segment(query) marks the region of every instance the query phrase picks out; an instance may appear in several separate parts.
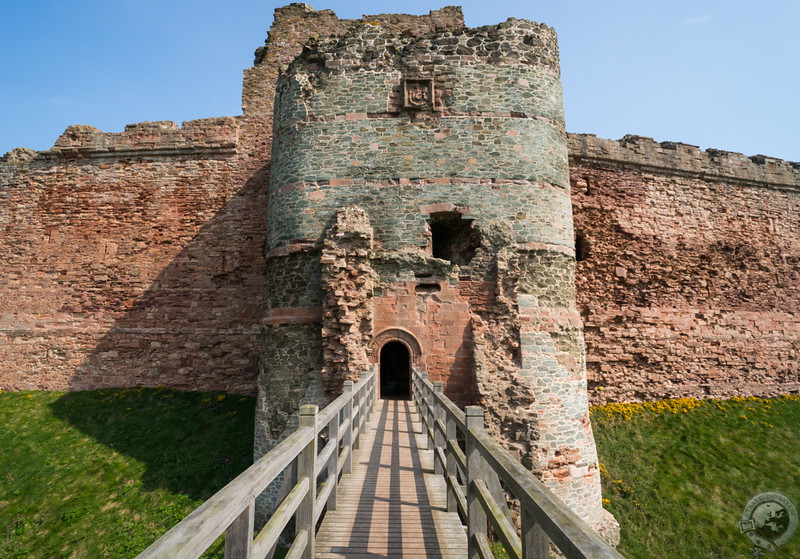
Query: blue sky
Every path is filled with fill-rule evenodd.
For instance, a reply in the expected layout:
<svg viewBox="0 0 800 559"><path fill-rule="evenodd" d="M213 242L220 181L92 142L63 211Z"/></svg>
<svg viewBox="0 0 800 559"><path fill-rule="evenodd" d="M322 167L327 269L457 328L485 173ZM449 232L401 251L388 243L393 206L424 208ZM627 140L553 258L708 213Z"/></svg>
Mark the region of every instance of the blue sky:
<svg viewBox="0 0 800 559"><path fill-rule="evenodd" d="M762 154L800 162L800 2L789 0L670 1L666 2L624 0L472 1L462 2L467 26L490 25L511 17L531 19L555 26L559 36L568 130L614 139L633 134L754 155ZM0 0L0 154L19 146L47 150L69 124L88 124L108 132L120 132L127 123L151 120L184 120L240 114L241 71L252 65L254 49L263 44L275 8L288 2L253 0ZM415 0L356 2L314 0L314 9L333 9L341 18L388 12L424 13L448 4Z"/></svg>

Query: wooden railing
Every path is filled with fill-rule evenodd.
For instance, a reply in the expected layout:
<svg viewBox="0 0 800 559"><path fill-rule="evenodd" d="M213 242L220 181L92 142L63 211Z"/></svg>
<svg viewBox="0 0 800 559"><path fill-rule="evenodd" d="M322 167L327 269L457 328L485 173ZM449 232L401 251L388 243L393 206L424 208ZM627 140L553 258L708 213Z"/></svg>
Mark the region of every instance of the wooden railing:
<svg viewBox="0 0 800 559"><path fill-rule="evenodd" d="M414 370L412 374L412 392L430 448L434 450L434 472L446 478L448 510L458 512L467 528L469 559L494 559L487 535L490 522L495 535L512 559L547 559L549 555L549 541L553 542L567 559L623 559L621 555L608 544L484 430L483 408L469 405L462 411L444 395L442 382L429 382L427 373ZM521 527L517 530L507 505L506 492L519 502ZM459 440L465 442L465 450L459 445Z"/></svg>
<svg viewBox="0 0 800 559"><path fill-rule="evenodd" d="M322 410L310 405L300 407L299 428L285 439L139 555L139 559L161 558L178 559L193 559L198 557L225 533L225 559L259 559L270 557L287 523L295 517L295 535L286 559L313 559L315 549L315 528L324 510L336 509L338 479L340 475L351 471L353 447L358 448L358 442L377 398L376 375L373 370L356 384L346 380L343 394ZM295 474L289 474L293 484L268 522L254 539L254 516L255 500L284 469ZM327 431L327 443L318 451L320 435Z"/></svg>

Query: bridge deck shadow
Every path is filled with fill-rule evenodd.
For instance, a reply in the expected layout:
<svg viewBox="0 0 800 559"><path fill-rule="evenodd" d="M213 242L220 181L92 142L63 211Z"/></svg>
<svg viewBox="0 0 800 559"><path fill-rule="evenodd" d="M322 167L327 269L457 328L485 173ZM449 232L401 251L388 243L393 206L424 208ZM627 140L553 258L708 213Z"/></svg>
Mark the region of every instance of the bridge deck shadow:
<svg viewBox="0 0 800 559"><path fill-rule="evenodd" d="M446 511L446 489L444 479L433 474L433 453L425 448L425 440L415 416L414 403L404 400L380 400L371 422L365 431L361 448L354 453L353 472L344 476L339 487L337 510L327 512L317 537L316 559L441 558L460 559L467 556L467 537L457 513Z"/></svg>

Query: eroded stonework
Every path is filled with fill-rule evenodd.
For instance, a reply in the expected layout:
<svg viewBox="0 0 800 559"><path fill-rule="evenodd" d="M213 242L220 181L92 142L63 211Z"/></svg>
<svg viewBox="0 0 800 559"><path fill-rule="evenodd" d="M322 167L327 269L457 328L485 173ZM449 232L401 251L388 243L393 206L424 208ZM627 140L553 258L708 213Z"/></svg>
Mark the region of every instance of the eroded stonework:
<svg viewBox="0 0 800 559"><path fill-rule="evenodd" d="M18 148L0 158L0 390L158 386L258 394L255 456L261 456L294 426L293 412L303 403L324 404L365 367L380 364L382 348L393 347L431 375L457 403L485 405L490 430L590 522L601 517L595 459L586 406L586 378L593 403L679 397L771 396L800 390L796 364L800 358L800 164L630 136L618 141L565 133L555 32L546 26L518 20L467 30L459 8L447 7L424 16L386 14L342 21L331 11L296 3L276 10L269 37L243 78L242 116L128 125L123 133L105 133L87 125L72 126L44 153Z"/></svg>
<svg viewBox="0 0 800 559"><path fill-rule="evenodd" d="M290 331L298 324L293 315L310 325L318 315L322 334L321 377L326 399L338 394L345 379L355 379L373 364L378 365L384 397L406 394L409 367L418 366L443 383L446 394L461 405L479 403L487 409L489 429L586 521L599 527L602 519L598 464L589 420L581 320L574 303L574 239L557 49L554 32L546 26L522 20L474 29L459 26L418 36L397 33L375 21L355 22L344 34L311 43L286 69L277 81L268 227L268 266L274 328ZM260 381L265 392L275 376L286 377L303 364L288 359L277 364L271 356ZM274 440L275 415L266 401L264 438ZM316 333L306 345L316 349Z"/></svg>
<svg viewBox="0 0 800 559"><path fill-rule="evenodd" d="M324 297L322 319L323 356L322 381L327 394L338 395L344 380L357 381L362 373L371 366L369 344L372 338L374 312L372 303L374 280L370 264L373 242L373 233L366 211L356 207L339 208L333 218L333 222L326 232L320 257L322 282Z"/></svg>

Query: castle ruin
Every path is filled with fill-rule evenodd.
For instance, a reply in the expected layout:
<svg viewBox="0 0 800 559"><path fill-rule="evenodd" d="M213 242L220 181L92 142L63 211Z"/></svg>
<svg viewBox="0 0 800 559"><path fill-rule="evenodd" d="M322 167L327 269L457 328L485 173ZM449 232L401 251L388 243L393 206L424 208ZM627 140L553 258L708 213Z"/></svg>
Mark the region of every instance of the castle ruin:
<svg viewBox="0 0 800 559"><path fill-rule="evenodd" d="M182 123L154 122L129 125L123 133L104 133L89 126L72 126L44 153L17 148L0 160L0 224L4 268L0 283L0 389L76 389L136 385L257 394L256 455L264 454L289 428L300 403L325 403L366 368L378 364L385 397L405 397L410 366L424 368L456 402L483 404L493 432L590 524L603 524L597 463L587 404L678 397L768 396L800 390L796 365L800 344L800 164L630 136L616 142L565 132L555 31L544 25L512 19L498 25L468 30L458 8L443 8L426 16L380 15L342 21L331 11L294 4L278 9L267 41L243 79L243 115Z"/></svg>

